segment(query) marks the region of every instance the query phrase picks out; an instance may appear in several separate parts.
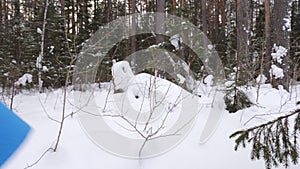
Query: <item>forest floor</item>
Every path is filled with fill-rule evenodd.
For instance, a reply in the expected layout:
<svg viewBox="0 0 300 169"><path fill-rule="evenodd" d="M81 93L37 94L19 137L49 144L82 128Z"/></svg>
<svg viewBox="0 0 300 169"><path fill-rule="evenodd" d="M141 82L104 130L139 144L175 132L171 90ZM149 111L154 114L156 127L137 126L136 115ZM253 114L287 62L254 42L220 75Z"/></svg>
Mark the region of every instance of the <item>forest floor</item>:
<svg viewBox="0 0 300 169"><path fill-rule="evenodd" d="M187 137L177 146L168 152L156 157L141 160L137 160L119 157L105 151L96 145L87 135L84 131L76 114L71 117L67 118L63 126L62 135L57 152L48 151L38 163L29 168L36 169L81 169L85 168L92 169L97 169L101 168L110 169L136 169L140 168L145 169L164 169L168 168L177 169L197 169L201 168L218 169L222 168L227 169L264 169L265 165L263 161L252 161L250 158L250 146L234 151L235 140L228 137L237 130L244 129L267 121L296 109L296 102L300 100L300 85L293 88L292 94L282 90L273 89L270 85L266 84L261 86L259 92L258 103L249 108L241 110L233 114L228 113L226 110L218 127L213 136L204 144L199 144L199 139L204 122L208 115L204 112L200 113L195 122L195 124ZM32 127L32 131L24 143L3 167L3 169L22 169L36 162L48 148L53 147L59 131L59 123L49 119L49 116L54 119L59 121L61 117L63 98L63 89L57 89L46 93L30 92L23 91L15 96L13 111ZM73 102L73 91L68 87L67 98L66 115L76 111ZM103 101L108 92L108 83L103 83L102 89L98 89L94 92ZM250 100L256 103L257 93L257 87L251 87L245 90ZM289 167L292 169L300 168L300 164ZM208 94L208 98L214 96Z"/></svg>

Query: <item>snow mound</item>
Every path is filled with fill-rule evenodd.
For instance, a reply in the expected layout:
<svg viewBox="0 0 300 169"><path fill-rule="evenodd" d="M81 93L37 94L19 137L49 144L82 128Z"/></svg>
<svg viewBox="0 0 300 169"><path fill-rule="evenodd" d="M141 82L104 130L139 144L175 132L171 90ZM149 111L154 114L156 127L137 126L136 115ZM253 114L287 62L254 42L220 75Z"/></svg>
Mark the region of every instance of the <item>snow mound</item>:
<svg viewBox="0 0 300 169"><path fill-rule="evenodd" d="M278 67L279 66L273 65L272 64L270 71L271 78L273 75L275 78L276 79L283 78L284 76L283 69Z"/></svg>
<svg viewBox="0 0 300 169"><path fill-rule="evenodd" d="M178 34L177 34L173 36L169 39L169 40L171 44L175 47L176 50L179 50L179 45L182 40Z"/></svg>
<svg viewBox="0 0 300 169"><path fill-rule="evenodd" d="M23 76L18 79L19 80L15 82L15 85L19 86L20 85L26 86L26 83L31 83L32 82L32 78L33 76L31 74L25 73Z"/></svg>
<svg viewBox="0 0 300 169"><path fill-rule="evenodd" d="M213 84L213 77L214 79L213 75L208 75L208 76L204 78L204 83L211 87Z"/></svg>
<svg viewBox="0 0 300 169"><path fill-rule="evenodd" d="M267 79L267 77L265 75L261 74L257 76L259 77L256 78L256 83L259 84L265 84Z"/></svg>
<svg viewBox="0 0 300 169"><path fill-rule="evenodd" d="M113 82L115 90L119 90L126 91L126 90L128 86L129 81L134 77L134 75L128 62L126 61L118 61L120 62L115 62L112 67L112 70Z"/></svg>

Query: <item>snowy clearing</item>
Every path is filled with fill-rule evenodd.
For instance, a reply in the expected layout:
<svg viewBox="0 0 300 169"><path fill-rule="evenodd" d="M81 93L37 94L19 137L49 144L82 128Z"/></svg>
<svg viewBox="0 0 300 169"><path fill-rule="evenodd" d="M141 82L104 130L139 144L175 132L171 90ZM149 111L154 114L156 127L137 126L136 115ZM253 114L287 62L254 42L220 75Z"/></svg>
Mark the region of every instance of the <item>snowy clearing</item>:
<svg viewBox="0 0 300 169"><path fill-rule="evenodd" d="M261 85L259 103L255 106L240 111L234 114L230 114L226 111L218 129L208 142L204 144L199 144L199 138L209 111L203 111L198 116L193 128L190 133L178 146L166 153L157 157L141 160L135 160L119 157L111 154L103 150L97 146L90 140L81 127L76 114L65 121L62 138L57 152L49 152L35 165L31 168L38 169L50 169L54 168L63 169L67 168L78 169L86 168L93 169L101 167L108 169L133 169L137 168L150 169L155 168L159 169L170 168L177 169L186 168L190 169L207 168L216 169L223 168L238 169L242 168L247 169L264 169L264 161L251 161L249 156L250 152L248 147L235 152L233 148L235 144L233 139L229 139L229 135L238 130L252 126L256 124L265 122L278 116L287 113L295 108L295 102L299 97L300 85L297 89L298 93L294 92L291 97L285 90L276 90L267 85ZM14 111L34 129L23 145L13 157L4 165L3 169L16 169L23 168L35 162L49 147L53 145L57 136L59 124L51 120L46 116L50 116L54 119L59 120L61 115L62 105L62 95L63 91L60 89L50 92L41 94L37 93L24 93L18 94L15 98ZM104 102L104 99L108 93L109 83L101 84L106 88L96 89L95 94L100 101ZM69 88L68 96L67 115L77 110L73 105L73 101L72 92ZM249 97L256 98L257 88L254 87L247 91ZM299 168L299 165L291 166L291 169ZM206 95L209 99L213 95ZM204 110L210 108L207 105Z"/></svg>

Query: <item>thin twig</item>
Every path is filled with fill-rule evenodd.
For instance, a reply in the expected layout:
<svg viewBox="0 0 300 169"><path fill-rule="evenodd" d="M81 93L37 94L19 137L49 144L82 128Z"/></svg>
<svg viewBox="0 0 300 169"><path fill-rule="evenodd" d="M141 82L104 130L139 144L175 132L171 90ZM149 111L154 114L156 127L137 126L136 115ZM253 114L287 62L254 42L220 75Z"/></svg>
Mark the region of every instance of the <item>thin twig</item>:
<svg viewBox="0 0 300 169"><path fill-rule="evenodd" d="M40 160L42 160L43 157L50 151L54 151L54 149L50 147L50 148L47 149L35 162L31 164L26 166L24 169L27 169L32 167L38 164Z"/></svg>
<svg viewBox="0 0 300 169"><path fill-rule="evenodd" d="M59 123L61 122L51 117L46 110L40 98L39 97L39 101L44 113L45 113L48 118L53 121L57 123Z"/></svg>

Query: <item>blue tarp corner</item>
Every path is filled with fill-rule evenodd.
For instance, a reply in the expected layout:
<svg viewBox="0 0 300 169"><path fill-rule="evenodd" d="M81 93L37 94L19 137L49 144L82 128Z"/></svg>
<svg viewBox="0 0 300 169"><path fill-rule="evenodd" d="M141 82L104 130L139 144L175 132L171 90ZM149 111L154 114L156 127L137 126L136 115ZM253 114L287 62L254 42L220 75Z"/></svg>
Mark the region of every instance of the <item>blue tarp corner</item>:
<svg viewBox="0 0 300 169"><path fill-rule="evenodd" d="M28 134L30 130L30 126L21 119L14 113L9 109L2 103L0 101L0 168L17 149L22 143Z"/></svg>

